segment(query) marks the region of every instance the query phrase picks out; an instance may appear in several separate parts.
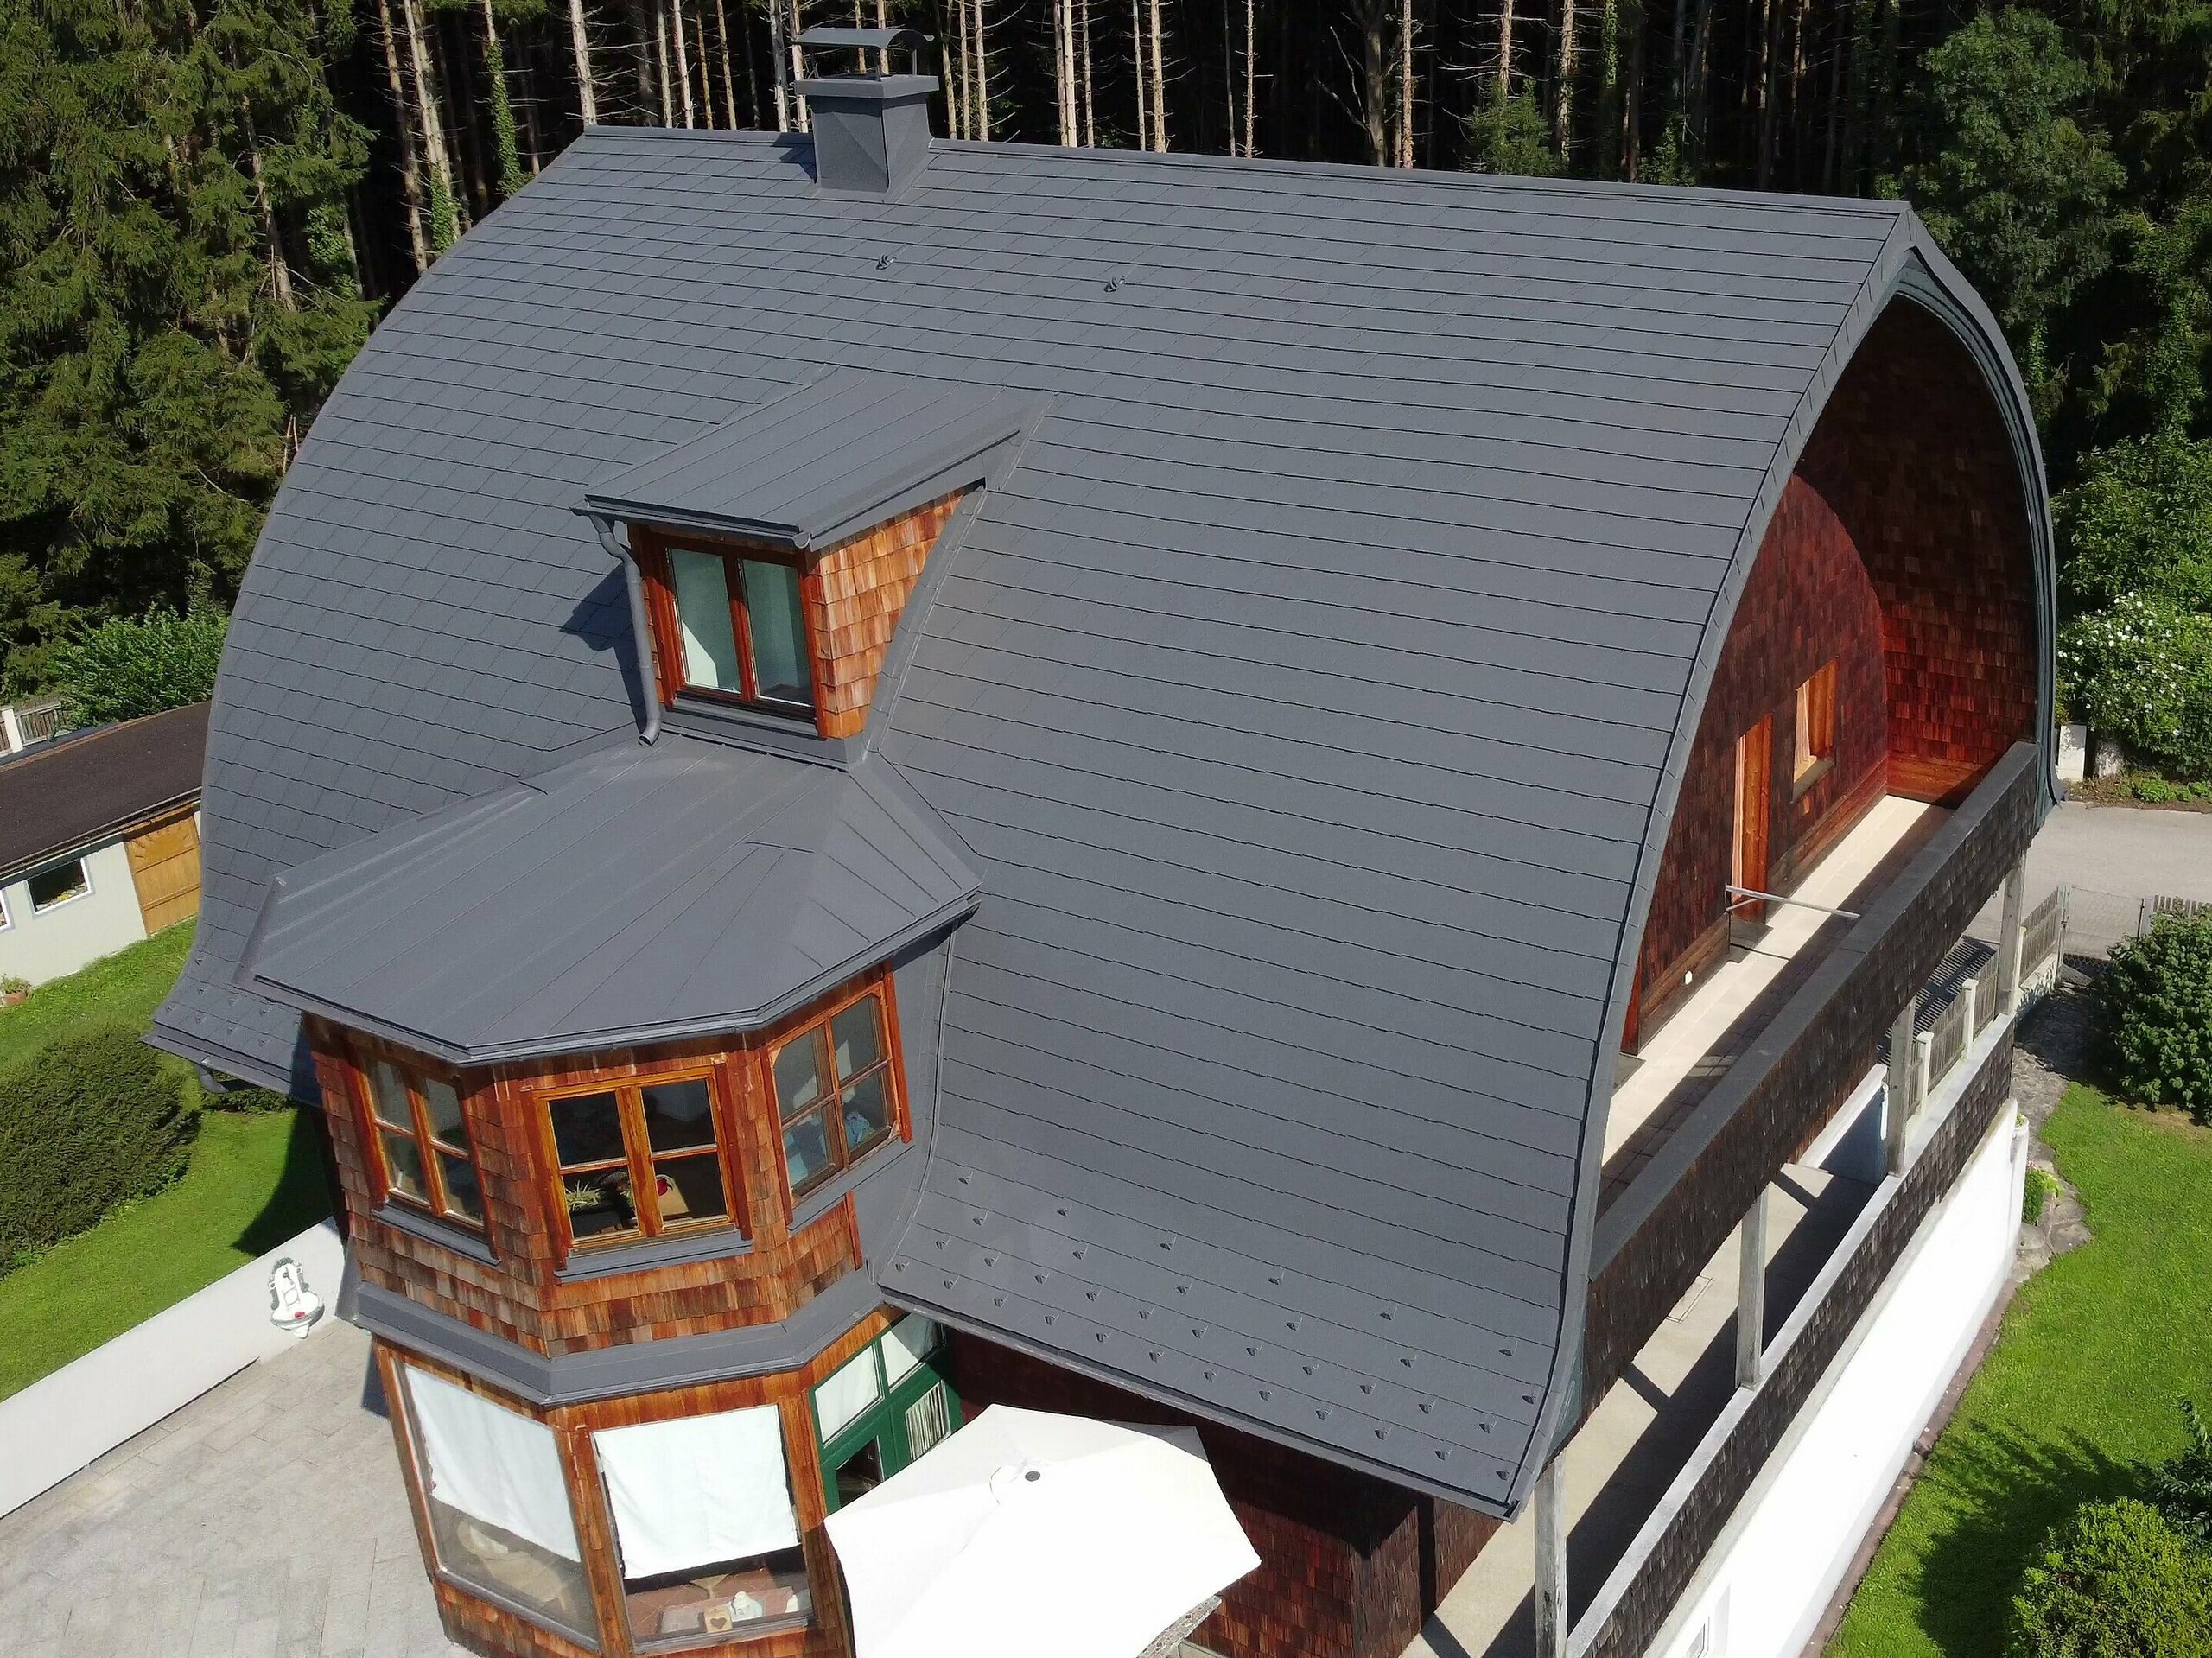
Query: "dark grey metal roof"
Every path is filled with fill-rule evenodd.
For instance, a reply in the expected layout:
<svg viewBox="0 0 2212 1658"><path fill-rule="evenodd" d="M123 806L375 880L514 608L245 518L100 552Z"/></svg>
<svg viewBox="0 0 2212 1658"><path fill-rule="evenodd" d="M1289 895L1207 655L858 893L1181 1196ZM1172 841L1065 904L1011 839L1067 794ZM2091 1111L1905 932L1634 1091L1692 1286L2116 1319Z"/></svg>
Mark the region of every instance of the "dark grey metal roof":
<svg viewBox="0 0 2212 1658"><path fill-rule="evenodd" d="M758 1028L969 912L979 886L956 847L879 764L841 770L671 734L650 749L630 742L371 836L276 879L240 978L267 996L464 1064Z"/></svg>
<svg viewBox="0 0 2212 1658"><path fill-rule="evenodd" d="M603 515L737 535L803 549L821 547L877 524L898 511L982 479L982 458L1020 433L1042 406L1040 398L969 384L840 368L810 384L591 486L582 495L586 508Z"/></svg>
<svg viewBox="0 0 2212 1658"><path fill-rule="evenodd" d="M817 193L804 139L599 128L447 255L378 330L321 418L273 512L232 627L208 770L209 902L194 959L160 1020L171 1045L281 1073L294 1040L291 1014L230 984L246 929L272 875L401 819L493 789L638 717L623 591L603 550L568 511L579 492L843 367L1049 398L1016 466L938 548L861 746L906 779L974 854L985 896L954 939L931 1166L912 1226L880 1274L895 1298L1220 1420L1498 1512L1526 1494L1573 1375L1607 1093L1633 950L1707 679L1762 531L1828 391L1881 308L1907 289L1978 343L2010 417L2026 407L1992 322L1904 206L946 143L895 202Z"/></svg>

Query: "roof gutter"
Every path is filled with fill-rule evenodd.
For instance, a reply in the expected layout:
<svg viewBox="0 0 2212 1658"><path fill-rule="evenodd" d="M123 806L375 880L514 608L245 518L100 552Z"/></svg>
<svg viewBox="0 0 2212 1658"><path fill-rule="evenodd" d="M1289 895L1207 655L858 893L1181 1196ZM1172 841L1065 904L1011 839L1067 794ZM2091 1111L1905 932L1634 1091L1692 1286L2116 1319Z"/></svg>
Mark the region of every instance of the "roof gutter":
<svg viewBox="0 0 2212 1658"><path fill-rule="evenodd" d="M644 713L641 738L648 746L656 742L660 730L662 710L654 677L650 667L652 641L642 587L642 576L636 562L617 536L611 518L587 507L577 510L592 524L602 546L624 572Z"/></svg>

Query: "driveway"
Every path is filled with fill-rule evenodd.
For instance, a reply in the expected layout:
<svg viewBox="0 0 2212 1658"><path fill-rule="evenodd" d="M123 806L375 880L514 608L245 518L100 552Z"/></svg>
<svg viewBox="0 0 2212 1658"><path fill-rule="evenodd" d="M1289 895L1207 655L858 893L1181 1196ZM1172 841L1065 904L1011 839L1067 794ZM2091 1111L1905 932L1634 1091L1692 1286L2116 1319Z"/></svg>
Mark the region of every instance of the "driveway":
<svg viewBox="0 0 2212 1658"><path fill-rule="evenodd" d="M2027 861L2027 901L2031 907L2062 883L2073 886L2066 948L2071 955L2103 956L2118 941L2135 935L2141 899L2165 896L2212 902L2212 813L2114 807L2069 801L2056 808L2031 848ZM1974 937L1993 943L2000 918L1994 899L1970 930Z"/></svg>
<svg viewBox="0 0 2212 1658"><path fill-rule="evenodd" d="M443 1658L462 1653L442 1637L420 1556L381 1400L366 1390L369 1345L365 1333L341 1323L242 1373L0 1521L0 1649L13 1658Z"/></svg>

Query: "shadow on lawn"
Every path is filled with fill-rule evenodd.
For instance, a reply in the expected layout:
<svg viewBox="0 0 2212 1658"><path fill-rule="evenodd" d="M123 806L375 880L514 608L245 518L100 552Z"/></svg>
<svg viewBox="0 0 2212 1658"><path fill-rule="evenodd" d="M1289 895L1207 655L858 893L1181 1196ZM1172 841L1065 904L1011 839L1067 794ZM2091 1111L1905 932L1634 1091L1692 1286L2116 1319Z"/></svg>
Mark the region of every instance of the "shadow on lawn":
<svg viewBox="0 0 2212 1658"><path fill-rule="evenodd" d="M293 1109L282 1172L276 1185L259 1212L246 1225L236 1241L236 1248L255 1257L279 1248L299 1233L334 1213L335 1191L328 1172L331 1166L321 1112L310 1107Z"/></svg>
<svg viewBox="0 0 2212 1658"><path fill-rule="evenodd" d="M2007 1426L1978 1425L1955 1427L1942 1445L1940 1470L1932 1464L1922 1477L1947 1487L1960 1506L1955 1523L1930 1541L1919 1576L1920 1625L1948 1658L2002 1653L2012 1598L2026 1567L2050 1531L2082 1503L2140 1491L2144 1471L2133 1464L2114 1460L2077 1433L2056 1440L2031 1438Z"/></svg>

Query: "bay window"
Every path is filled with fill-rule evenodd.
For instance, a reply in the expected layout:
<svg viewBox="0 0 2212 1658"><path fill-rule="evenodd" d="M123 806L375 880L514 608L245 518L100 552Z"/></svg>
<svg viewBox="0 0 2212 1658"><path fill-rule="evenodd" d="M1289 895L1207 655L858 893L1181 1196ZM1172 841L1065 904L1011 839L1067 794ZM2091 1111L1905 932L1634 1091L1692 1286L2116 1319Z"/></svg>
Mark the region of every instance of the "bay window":
<svg viewBox="0 0 2212 1658"><path fill-rule="evenodd" d="M548 1426L411 1364L402 1364L404 1414L429 1518L437 1569L460 1584L595 1649L595 1618L556 1439Z"/></svg>
<svg viewBox="0 0 2212 1658"><path fill-rule="evenodd" d="M811 1600L777 1407L764 1405L709 1414L600 1430L591 1437L611 1515L631 1637L640 1651L671 1648L804 1626L811 1616Z"/></svg>

